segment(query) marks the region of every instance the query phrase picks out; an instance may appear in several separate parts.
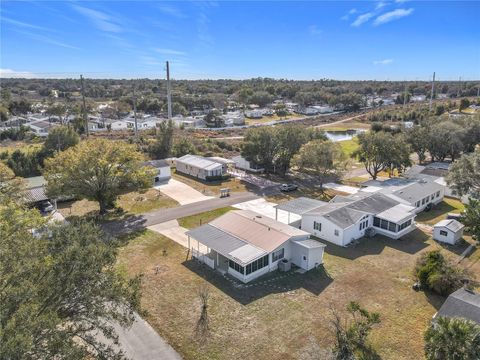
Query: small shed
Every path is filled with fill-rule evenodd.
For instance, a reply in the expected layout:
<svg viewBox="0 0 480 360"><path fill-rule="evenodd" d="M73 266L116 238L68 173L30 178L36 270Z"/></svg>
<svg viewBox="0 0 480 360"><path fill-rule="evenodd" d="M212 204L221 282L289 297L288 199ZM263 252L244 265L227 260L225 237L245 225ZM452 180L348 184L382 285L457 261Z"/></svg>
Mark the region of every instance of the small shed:
<svg viewBox="0 0 480 360"><path fill-rule="evenodd" d="M464 225L454 219L446 219L440 221L434 225L433 238L437 241L447 243L453 245L460 239L462 238L463 234Z"/></svg>
<svg viewBox="0 0 480 360"><path fill-rule="evenodd" d="M155 175L154 182L155 184L169 181L171 177L171 172L170 165L167 161L162 159L163 160L154 160L148 161L144 163L144 166L149 166L154 168L158 171Z"/></svg>

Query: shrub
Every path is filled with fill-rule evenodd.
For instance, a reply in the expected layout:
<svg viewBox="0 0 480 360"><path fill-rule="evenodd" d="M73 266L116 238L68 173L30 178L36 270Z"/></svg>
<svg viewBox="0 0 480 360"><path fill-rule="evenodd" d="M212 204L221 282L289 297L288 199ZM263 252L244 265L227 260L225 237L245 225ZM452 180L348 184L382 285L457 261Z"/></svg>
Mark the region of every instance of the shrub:
<svg viewBox="0 0 480 360"><path fill-rule="evenodd" d="M434 292L444 296L448 295L462 286L462 280L470 275L467 272L451 263L438 251L432 251L422 255L417 261L414 271L414 276L420 283L423 288Z"/></svg>

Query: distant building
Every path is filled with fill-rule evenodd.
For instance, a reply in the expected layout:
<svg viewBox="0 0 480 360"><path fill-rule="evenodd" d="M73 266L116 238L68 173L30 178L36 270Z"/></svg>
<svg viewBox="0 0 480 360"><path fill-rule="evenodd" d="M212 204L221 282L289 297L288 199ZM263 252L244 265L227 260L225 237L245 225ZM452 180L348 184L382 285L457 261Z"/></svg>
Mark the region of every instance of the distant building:
<svg viewBox="0 0 480 360"><path fill-rule="evenodd" d="M255 119L259 119L263 117L263 112L260 110L248 110L250 111L245 111L245 117Z"/></svg>
<svg viewBox="0 0 480 360"><path fill-rule="evenodd" d="M240 155L232 158L233 162L234 160L235 166L238 170L239 169L255 173L260 173L264 171L263 167L259 165L257 165L247 160L241 156Z"/></svg>
<svg viewBox="0 0 480 360"><path fill-rule="evenodd" d="M145 166L149 166L155 168L157 172L156 173L154 179L154 183L156 184L160 183L167 182L171 179L171 171L169 162L165 160L151 160L144 163Z"/></svg>
<svg viewBox="0 0 480 360"><path fill-rule="evenodd" d="M193 155L189 155L191 154L176 159L176 171L205 181L220 178L227 175L226 166L223 164L218 162L201 156Z"/></svg>

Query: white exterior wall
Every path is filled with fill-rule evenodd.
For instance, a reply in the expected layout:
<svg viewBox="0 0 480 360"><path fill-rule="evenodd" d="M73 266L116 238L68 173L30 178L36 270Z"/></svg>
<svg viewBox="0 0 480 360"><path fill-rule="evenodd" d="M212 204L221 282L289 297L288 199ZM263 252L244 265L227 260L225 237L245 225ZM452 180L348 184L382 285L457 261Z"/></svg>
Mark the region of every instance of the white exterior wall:
<svg viewBox="0 0 480 360"><path fill-rule="evenodd" d="M438 226L434 226L433 237L433 239L440 242L447 243L453 245L463 236L463 229L456 233L450 230L445 227ZM447 236L440 235L441 230L447 232Z"/></svg>
<svg viewBox="0 0 480 360"><path fill-rule="evenodd" d="M340 246L345 246L344 231L338 226L329 220L322 216L308 215L303 215L301 222L301 229L310 233L320 238L333 243ZM314 227L314 221L322 224L321 231L315 230ZM338 236L335 235L335 230L338 230Z"/></svg>
<svg viewBox="0 0 480 360"><path fill-rule="evenodd" d="M171 171L170 167L167 166L163 167L157 168L157 173L156 177L160 178L159 179L159 181L163 181L168 180L171 178Z"/></svg>
<svg viewBox="0 0 480 360"><path fill-rule="evenodd" d="M308 271L319 265L323 264L323 259L324 247L314 248L307 248L299 244L292 243L292 253L291 262L299 267Z"/></svg>
<svg viewBox="0 0 480 360"><path fill-rule="evenodd" d="M403 236L410 232L416 228L416 224L413 220L413 217L412 219L412 224L401 231L397 233L391 232L387 230L381 228L375 227L373 227L376 233L379 234L386 236L393 239L398 239ZM402 222L408 221L408 219L403 221Z"/></svg>
<svg viewBox="0 0 480 360"><path fill-rule="evenodd" d="M202 179L202 180L206 180L206 177L211 176L221 176L223 172L221 164L218 164L218 167L212 170L205 170L205 169L190 165L182 162L177 159L176 164L176 168L179 172L195 177Z"/></svg>
<svg viewBox="0 0 480 360"><path fill-rule="evenodd" d="M427 194L409 204L414 207L415 207L415 212L418 213L425 210L429 203L437 204L443 201L443 200L445 193L445 189L443 186L442 189L436 191L432 194L428 194L429 195L429 199L423 206L421 202L423 198L426 198ZM440 194L439 197L436 197L436 192L440 190ZM418 207L417 208L416 204L419 200L420 202L420 206ZM433 194L434 195L434 199L431 198Z"/></svg>
<svg viewBox="0 0 480 360"><path fill-rule="evenodd" d="M360 220L356 223L349 227L345 229L344 230L344 245L346 245L350 243L350 242L354 240L359 239L365 236L365 232L368 228L372 226L373 222L373 216L369 215L367 219ZM364 229L360 230L360 224L368 219L368 223L367 225Z"/></svg>

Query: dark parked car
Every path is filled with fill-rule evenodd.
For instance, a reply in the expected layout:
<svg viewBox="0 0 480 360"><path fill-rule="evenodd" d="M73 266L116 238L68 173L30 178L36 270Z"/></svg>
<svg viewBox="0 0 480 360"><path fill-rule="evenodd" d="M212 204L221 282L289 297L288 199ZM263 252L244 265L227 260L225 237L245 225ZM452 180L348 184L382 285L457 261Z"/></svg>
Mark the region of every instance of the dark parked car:
<svg viewBox="0 0 480 360"><path fill-rule="evenodd" d="M38 209L43 213L47 213L51 212L55 210L54 206L48 201L44 201L38 205Z"/></svg>
<svg viewBox="0 0 480 360"><path fill-rule="evenodd" d="M283 184L280 186L280 190L283 192L287 192L294 191L298 189L298 186L294 184Z"/></svg>

